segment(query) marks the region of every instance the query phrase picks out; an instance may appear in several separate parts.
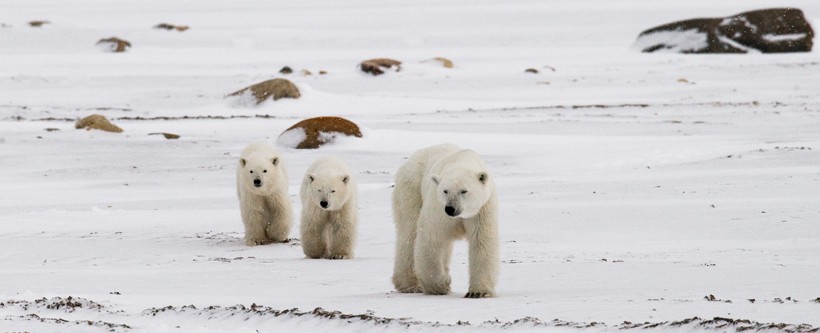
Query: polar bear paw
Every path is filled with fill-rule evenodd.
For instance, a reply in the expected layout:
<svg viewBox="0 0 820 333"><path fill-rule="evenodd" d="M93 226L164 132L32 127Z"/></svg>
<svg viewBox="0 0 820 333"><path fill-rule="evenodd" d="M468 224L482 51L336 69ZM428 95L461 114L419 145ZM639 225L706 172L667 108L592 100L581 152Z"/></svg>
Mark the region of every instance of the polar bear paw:
<svg viewBox="0 0 820 333"><path fill-rule="evenodd" d="M488 298L493 297L493 292L471 291L464 296L464 298Z"/></svg>

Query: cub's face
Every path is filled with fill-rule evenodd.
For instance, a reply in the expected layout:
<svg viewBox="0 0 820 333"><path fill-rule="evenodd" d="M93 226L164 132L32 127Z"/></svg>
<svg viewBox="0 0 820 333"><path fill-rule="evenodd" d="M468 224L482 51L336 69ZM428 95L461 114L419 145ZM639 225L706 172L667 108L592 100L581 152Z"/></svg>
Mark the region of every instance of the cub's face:
<svg viewBox="0 0 820 333"><path fill-rule="evenodd" d="M240 158L239 165L240 183L244 188L249 189L252 193L265 195L275 192L276 184L279 165L279 156L259 156L253 155L246 158Z"/></svg>
<svg viewBox="0 0 820 333"><path fill-rule="evenodd" d="M348 186L350 179L350 175L318 175L309 173L305 176L308 183L308 195L311 199L312 203L321 209L331 211L341 209L347 200L348 194Z"/></svg>
<svg viewBox="0 0 820 333"><path fill-rule="evenodd" d="M491 191L488 188L489 177L486 172L475 173L471 171L461 170L454 172L450 172L442 175L432 176L432 180L436 186L436 198L441 203L444 208L443 213L450 217L457 218L469 218L476 215L489 199Z"/></svg>

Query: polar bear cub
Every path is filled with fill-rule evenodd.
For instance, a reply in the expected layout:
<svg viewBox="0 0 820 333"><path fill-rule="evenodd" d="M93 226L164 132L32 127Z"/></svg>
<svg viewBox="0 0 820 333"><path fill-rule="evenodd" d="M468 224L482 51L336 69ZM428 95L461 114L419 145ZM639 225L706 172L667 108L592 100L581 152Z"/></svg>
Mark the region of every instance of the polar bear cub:
<svg viewBox="0 0 820 333"><path fill-rule="evenodd" d="M304 253L308 258L347 259L352 259L358 221L357 200L357 186L345 162L337 157L322 157L313 162L308 169L302 183L300 194L302 204L301 221L301 240Z"/></svg>
<svg viewBox="0 0 820 333"><path fill-rule="evenodd" d="M485 164L477 153L449 144L443 144L422 149L414 153L398 171L392 198L397 237L393 282L396 289L401 292L421 292L438 295L448 294L450 290L449 266L454 240L464 238L469 242L469 288L465 298L493 297L499 269L498 212L497 196L493 180L489 175Z"/></svg>
<svg viewBox="0 0 820 333"><path fill-rule="evenodd" d="M287 240L292 223L292 207L288 193L287 174L284 164L278 152L270 144L260 142L251 144L242 151L237 167L237 190L240 203L241 215L245 229L245 242L248 246L261 245L276 242L283 242Z"/></svg>

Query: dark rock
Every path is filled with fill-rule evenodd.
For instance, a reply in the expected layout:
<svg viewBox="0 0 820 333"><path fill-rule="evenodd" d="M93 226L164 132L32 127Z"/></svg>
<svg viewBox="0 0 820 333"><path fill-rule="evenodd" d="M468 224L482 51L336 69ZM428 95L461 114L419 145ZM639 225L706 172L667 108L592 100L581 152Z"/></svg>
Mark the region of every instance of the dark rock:
<svg viewBox="0 0 820 333"><path fill-rule="evenodd" d="M665 24L642 32L634 45L643 52L662 51L684 53L737 53L760 52L765 53L810 52L813 45L813 30L800 9L792 8L773 8L746 12L724 18L699 18Z"/></svg>
<svg viewBox="0 0 820 333"><path fill-rule="evenodd" d="M288 66L284 66L284 67L280 69L279 73L284 74L289 74L293 73L293 70Z"/></svg>
<svg viewBox="0 0 820 333"><path fill-rule="evenodd" d="M189 26L181 25L176 25L165 23L161 23L153 27L159 29L171 30L175 30L180 32L184 32L190 28Z"/></svg>
<svg viewBox="0 0 820 333"><path fill-rule="evenodd" d="M380 75L384 73L384 69L389 69L395 67L397 72L401 70L401 62L393 59L385 58L376 58L374 59L366 60L360 63L360 67L363 72L371 74L375 76Z"/></svg>

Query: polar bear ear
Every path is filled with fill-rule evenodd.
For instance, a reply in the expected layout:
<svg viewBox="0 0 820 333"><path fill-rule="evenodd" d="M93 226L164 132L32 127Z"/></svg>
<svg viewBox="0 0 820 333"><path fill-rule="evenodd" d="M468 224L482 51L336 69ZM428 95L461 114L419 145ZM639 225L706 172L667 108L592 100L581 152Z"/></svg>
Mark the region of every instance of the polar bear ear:
<svg viewBox="0 0 820 333"><path fill-rule="evenodd" d="M347 184L349 180L350 177L347 175L343 176L343 180L342 178L343 183Z"/></svg>
<svg viewBox="0 0 820 333"><path fill-rule="evenodd" d="M439 184L439 179L438 179L439 177L434 175L434 176L431 177L432 181L437 185Z"/></svg>
<svg viewBox="0 0 820 333"><path fill-rule="evenodd" d="M487 173L483 172L478 174L478 179L482 184L486 184L488 177Z"/></svg>
<svg viewBox="0 0 820 333"><path fill-rule="evenodd" d="M314 175L309 173L308 176L310 182L312 183L315 179Z"/></svg>
<svg viewBox="0 0 820 333"><path fill-rule="evenodd" d="M246 160L244 158L240 158L240 165L241 167L245 167L246 165Z"/></svg>
<svg viewBox="0 0 820 333"><path fill-rule="evenodd" d="M277 164L278 166L279 159L278 157L274 157L272 160L272 164L276 166Z"/></svg>

